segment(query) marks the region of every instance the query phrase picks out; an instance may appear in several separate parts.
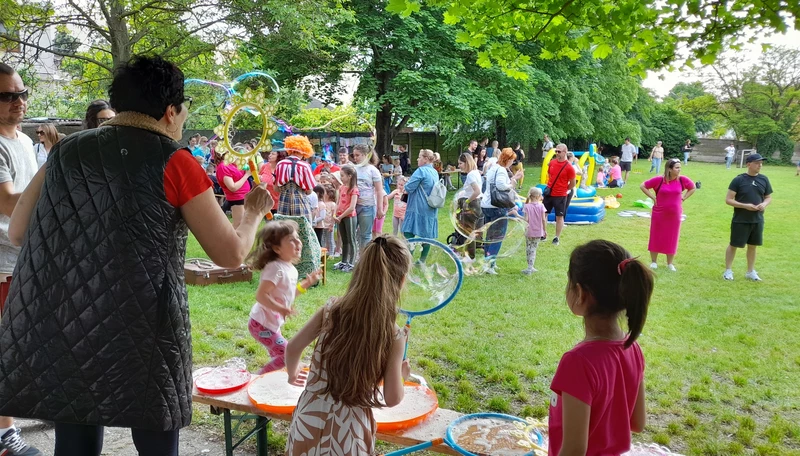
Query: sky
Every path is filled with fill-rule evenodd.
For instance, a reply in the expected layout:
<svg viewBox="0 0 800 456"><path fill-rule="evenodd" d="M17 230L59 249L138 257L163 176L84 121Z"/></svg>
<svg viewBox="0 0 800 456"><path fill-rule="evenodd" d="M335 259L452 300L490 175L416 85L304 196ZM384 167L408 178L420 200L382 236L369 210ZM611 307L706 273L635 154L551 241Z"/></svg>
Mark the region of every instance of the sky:
<svg viewBox="0 0 800 456"><path fill-rule="evenodd" d="M657 72L649 71L647 77L643 82L643 86L653 90L658 97L662 98L667 95L673 86L680 82L692 82L700 79L700 74L703 70L702 66L695 69L690 69L678 70L671 72L664 70ZM761 43L765 43L795 47L800 46L800 31L792 29L785 34L775 35L745 46L739 53L750 57L754 63L762 53Z"/></svg>

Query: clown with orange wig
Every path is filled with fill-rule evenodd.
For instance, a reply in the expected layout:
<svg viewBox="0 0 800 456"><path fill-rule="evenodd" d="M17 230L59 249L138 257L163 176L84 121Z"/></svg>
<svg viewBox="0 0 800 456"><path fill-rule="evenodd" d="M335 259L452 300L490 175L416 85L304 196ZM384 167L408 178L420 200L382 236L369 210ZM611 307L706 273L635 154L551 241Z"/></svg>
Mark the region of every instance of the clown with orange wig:
<svg viewBox="0 0 800 456"><path fill-rule="evenodd" d="M307 196L312 193L315 183L311 167L305 160L313 155L314 151L307 137L299 135L285 137L284 148L288 157L277 163L275 171L275 185L279 192L279 199L276 211L280 214L291 216L302 216L311 221L312 213Z"/></svg>

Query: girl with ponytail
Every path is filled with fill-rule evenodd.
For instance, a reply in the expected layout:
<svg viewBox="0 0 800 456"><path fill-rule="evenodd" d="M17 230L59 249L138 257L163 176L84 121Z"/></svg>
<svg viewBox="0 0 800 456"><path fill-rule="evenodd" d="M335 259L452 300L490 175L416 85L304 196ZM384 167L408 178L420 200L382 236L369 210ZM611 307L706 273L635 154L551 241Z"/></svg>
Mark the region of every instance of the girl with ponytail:
<svg viewBox="0 0 800 456"><path fill-rule="evenodd" d="M571 311L584 319L585 338L562 357L552 381L549 417L549 455L618 455L629 451L631 442L631 432L642 432L646 422L643 354L636 340L643 329L654 284L652 272L620 246L609 241L595 240L576 248L570 256L566 301ZM620 326L619 321L624 314L627 321L627 334Z"/></svg>
<svg viewBox="0 0 800 456"><path fill-rule="evenodd" d="M408 246L396 236L381 235L368 243L354 269L352 279L344 296L332 299L290 340L286 349L286 361L289 383L305 387L294 413L287 442L287 455L318 454L373 455L377 429L371 407L390 407L400 403L404 395L404 382L410 373L408 361L403 359L407 333L396 325L400 294L411 264L411 259ZM302 351L317 339L306 381L306 373L301 371L299 363Z"/></svg>

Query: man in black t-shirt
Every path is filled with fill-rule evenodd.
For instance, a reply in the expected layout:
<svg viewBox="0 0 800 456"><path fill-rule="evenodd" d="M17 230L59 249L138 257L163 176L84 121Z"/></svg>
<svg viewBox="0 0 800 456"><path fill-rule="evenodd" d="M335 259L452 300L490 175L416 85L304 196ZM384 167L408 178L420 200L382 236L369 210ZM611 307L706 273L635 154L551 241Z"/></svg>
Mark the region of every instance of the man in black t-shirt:
<svg viewBox="0 0 800 456"><path fill-rule="evenodd" d="M747 268L746 279L754 281L762 281L755 270L756 248L761 245L764 225L764 211L771 201L772 188L768 178L760 173L764 157L756 153L748 156L746 160L747 166L747 172L736 176L730 183L726 199L727 204L734 207L734 212L731 227L730 243L726 251L726 269L722 276L726 280L733 280L732 264L734 260L737 249L747 246Z"/></svg>

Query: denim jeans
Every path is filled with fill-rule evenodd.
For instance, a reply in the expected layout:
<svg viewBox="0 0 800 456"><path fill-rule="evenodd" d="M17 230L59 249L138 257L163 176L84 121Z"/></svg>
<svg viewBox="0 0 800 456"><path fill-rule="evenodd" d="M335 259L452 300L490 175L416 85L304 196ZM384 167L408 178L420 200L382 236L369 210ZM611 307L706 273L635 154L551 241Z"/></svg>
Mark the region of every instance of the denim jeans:
<svg viewBox="0 0 800 456"><path fill-rule="evenodd" d="M484 245L484 249L485 255L495 257L500 251L501 245L506 233L508 223L506 219L495 223L486 231L485 240L489 242ZM482 208L484 220L484 225L488 225L496 220L506 217L508 210L501 208Z"/></svg>
<svg viewBox="0 0 800 456"><path fill-rule="evenodd" d="M688 164L689 156L690 158L690 153L688 152L684 152L684 165Z"/></svg>
<svg viewBox="0 0 800 456"><path fill-rule="evenodd" d="M654 158L653 157L651 166L650 171L651 172L655 171L656 173L660 173L661 169L662 158Z"/></svg>
<svg viewBox="0 0 800 456"><path fill-rule="evenodd" d="M729 169L731 168L731 165L734 157L733 156L729 157L726 156L726 168Z"/></svg>
<svg viewBox="0 0 800 456"><path fill-rule="evenodd" d="M372 228L376 215L376 207L372 206L356 205L357 223L357 236L358 248L359 250L365 247L371 240L372 232Z"/></svg>

